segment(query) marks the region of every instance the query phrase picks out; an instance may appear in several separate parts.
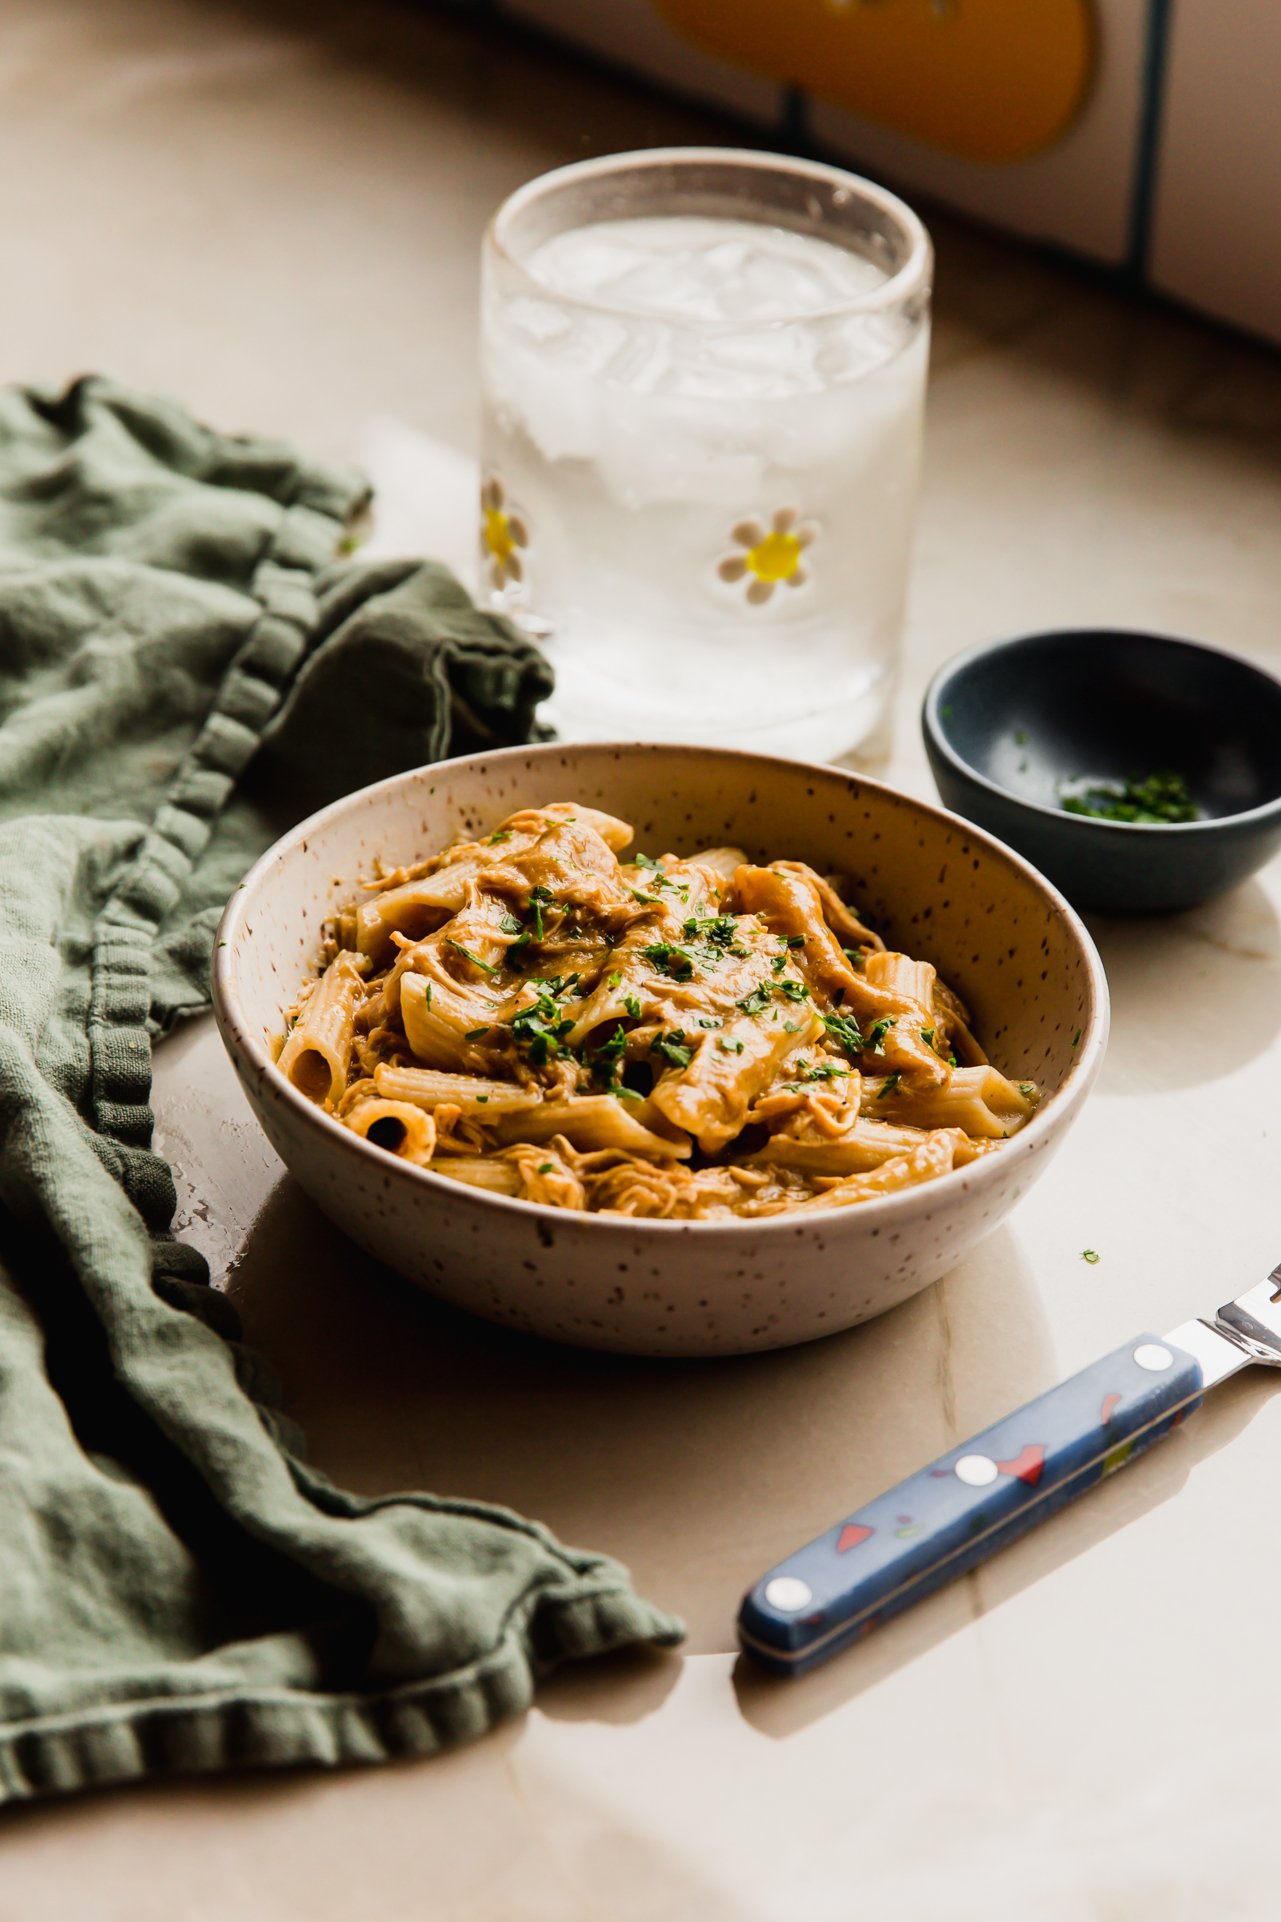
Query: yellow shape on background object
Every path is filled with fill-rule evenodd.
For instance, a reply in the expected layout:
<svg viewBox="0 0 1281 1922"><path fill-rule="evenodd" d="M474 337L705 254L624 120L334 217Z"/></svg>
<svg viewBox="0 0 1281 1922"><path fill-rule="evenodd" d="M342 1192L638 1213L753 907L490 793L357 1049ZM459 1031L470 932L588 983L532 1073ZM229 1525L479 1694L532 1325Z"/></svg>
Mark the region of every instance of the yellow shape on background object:
<svg viewBox="0 0 1281 1922"><path fill-rule="evenodd" d="M498 509L488 509L483 511L483 538L486 549L493 556L505 562L511 556L515 544L512 538L507 515Z"/></svg>
<svg viewBox="0 0 1281 1922"><path fill-rule="evenodd" d="M789 579L797 570L800 563L801 547L795 536L789 532L773 532L768 534L745 555L746 566L761 580L775 582Z"/></svg>
<svg viewBox="0 0 1281 1922"><path fill-rule="evenodd" d="M684 36L713 54L966 159L1003 163L1023 159L1054 144L1075 118L1089 92L1096 52L1096 29L1090 0L654 0L660 13Z"/></svg>

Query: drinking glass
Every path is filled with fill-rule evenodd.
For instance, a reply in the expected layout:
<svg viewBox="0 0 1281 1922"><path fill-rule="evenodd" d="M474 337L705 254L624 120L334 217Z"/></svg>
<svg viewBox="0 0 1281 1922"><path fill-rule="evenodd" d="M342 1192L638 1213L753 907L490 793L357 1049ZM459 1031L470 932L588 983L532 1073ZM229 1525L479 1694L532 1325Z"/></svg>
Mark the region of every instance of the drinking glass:
<svg viewBox="0 0 1281 1922"><path fill-rule="evenodd" d="M893 194L833 166L745 151L681 148L623 154L565 167L528 183L501 205L485 236L482 279L482 593L538 636L557 672L548 718L565 738L709 741L830 761L879 733L893 692L915 516L928 345L932 248L920 220Z"/></svg>

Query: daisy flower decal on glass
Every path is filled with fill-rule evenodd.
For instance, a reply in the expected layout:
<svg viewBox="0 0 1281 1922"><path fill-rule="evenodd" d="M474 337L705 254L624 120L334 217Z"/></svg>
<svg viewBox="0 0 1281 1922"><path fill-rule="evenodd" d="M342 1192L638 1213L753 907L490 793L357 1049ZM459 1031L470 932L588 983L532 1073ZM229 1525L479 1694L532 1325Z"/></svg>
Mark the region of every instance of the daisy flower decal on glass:
<svg viewBox="0 0 1281 1922"><path fill-rule="evenodd" d="M795 589L805 584L809 576L803 555L819 534L815 523L799 522L797 510L786 506L775 513L769 529L758 519L747 519L732 528L731 538L744 551L728 555L720 561L717 572L722 580L732 583L748 578L746 599L757 606L768 601L781 582Z"/></svg>
<svg viewBox="0 0 1281 1922"><path fill-rule="evenodd" d="M490 476L481 488L481 517L480 538L482 558L487 561L490 583L495 590L502 590L509 582L520 583L523 578L523 567L519 550L528 548L529 540L526 524L520 515L509 508L501 481Z"/></svg>

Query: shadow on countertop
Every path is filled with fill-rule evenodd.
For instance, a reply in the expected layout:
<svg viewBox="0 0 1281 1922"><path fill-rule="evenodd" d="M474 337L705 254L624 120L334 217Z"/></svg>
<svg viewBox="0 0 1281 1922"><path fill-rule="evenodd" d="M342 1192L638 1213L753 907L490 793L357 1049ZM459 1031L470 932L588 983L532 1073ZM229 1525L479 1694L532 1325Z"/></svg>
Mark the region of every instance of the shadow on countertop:
<svg viewBox="0 0 1281 1922"><path fill-rule="evenodd" d="M265 1355L282 1379L284 1409L301 1426L316 1464L342 1484L373 1494L412 1486L498 1503L545 1522L563 1541L612 1554L630 1567L639 1591L682 1616L691 1629L687 1653L730 1652L738 1603L745 1588L780 1556L956 1440L1052 1384L1057 1370L1041 1303L1014 1238L1001 1229L943 1282L859 1329L775 1353L700 1361L653 1360L569 1348L504 1331L438 1303L379 1267L338 1234L288 1179L272 1192L228 1285L251 1345Z"/></svg>

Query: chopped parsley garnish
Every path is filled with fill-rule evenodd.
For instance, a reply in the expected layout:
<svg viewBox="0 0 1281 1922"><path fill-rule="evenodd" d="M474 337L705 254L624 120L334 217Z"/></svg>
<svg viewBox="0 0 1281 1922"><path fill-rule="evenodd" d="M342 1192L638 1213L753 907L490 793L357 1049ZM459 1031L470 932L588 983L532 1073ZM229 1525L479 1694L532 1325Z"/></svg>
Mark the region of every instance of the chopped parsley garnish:
<svg viewBox="0 0 1281 1922"><path fill-rule="evenodd" d="M612 1066L625 1051L627 1038L626 1032L621 1023L618 1023L610 1037L595 1050L600 1059Z"/></svg>
<svg viewBox="0 0 1281 1922"><path fill-rule="evenodd" d="M684 921L683 932L688 939L701 939L710 946L725 949L731 948L736 941L738 930L734 917L727 915L705 917L692 916Z"/></svg>
<svg viewBox="0 0 1281 1922"><path fill-rule="evenodd" d="M632 1019L639 1020L642 1014L642 1008L639 1000L635 995L629 994L624 999L623 1004L626 1012Z"/></svg>
<svg viewBox="0 0 1281 1922"><path fill-rule="evenodd" d="M638 1091L620 1082L613 1085L609 1091L617 1098L626 1100L641 1101L646 1097Z"/></svg>
<svg viewBox="0 0 1281 1922"><path fill-rule="evenodd" d="M799 1003L809 999L809 988L802 982L791 977L771 982L758 983L737 1005L744 1013L754 1016L763 1012L769 1004L772 993L776 991L793 1003ZM785 966L785 957L778 958ZM777 1012L772 1018L777 1019Z"/></svg>
<svg viewBox="0 0 1281 1922"><path fill-rule="evenodd" d="M476 1095L476 1100L479 1105L487 1105L490 1098L487 1094Z"/></svg>
<svg viewBox="0 0 1281 1922"><path fill-rule="evenodd" d="M429 1012L432 1006L433 994L433 985L429 980L426 985L425 998L425 1006Z"/></svg>
<svg viewBox="0 0 1281 1922"><path fill-rule="evenodd" d="M538 1165L537 1171L540 1175L544 1175L554 1172L554 1164L548 1160Z"/></svg>
<svg viewBox="0 0 1281 1922"><path fill-rule="evenodd" d="M634 900L645 905L659 905L659 901L657 896L649 894L637 889L632 888L628 890Z"/></svg>
<svg viewBox="0 0 1281 1922"><path fill-rule="evenodd" d="M727 1041L723 1038L718 1038L716 1045L719 1051L739 1055L743 1052L743 1043L740 1039L732 1042Z"/></svg>
<svg viewBox="0 0 1281 1922"><path fill-rule="evenodd" d="M848 1077L851 1071L848 1067L838 1062L822 1061L811 1063L803 1058L796 1064L802 1081L810 1083Z"/></svg>
<svg viewBox="0 0 1281 1922"><path fill-rule="evenodd" d="M1025 1099L1031 1099L1035 1092L1034 1085L1027 1082L1019 1083L1019 1090Z"/></svg>
<svg viewBox="0 0 1281 1922"><path fill-rule="evenodd" d="M688 946L659 941L643 948L640 953L659 972L677 981L687 981L692 977L696 963L704 958Z"/></svg>
<svg viewBox="0 0 1281 1922"><path fill-rule="evenodd" d="M875 1053L884 1053L884 1038L893 1025L893 1019L889 1017L882 1017L876 1021L868 1032L864 1045L867 1051Z"/></svg>
<svg viewBox="0 0 1281 1922"><path fill-rule="evenodd" d="M780 954L772 959L770 964L772 972L777 975L781 975L787 964L787 958L786 954Z"/></svg>
<svg viewBox="0 0 1281 1922"><path fill-rule="evenodd" d="M531 1064L538 1067L562 1052L563 1037L574 1027L572 1020L565 1018L557 1004L557 999L578 981L578 975L531 980L527 985L536 990L536 999L512 1017L507 1024L517 1045L524 1049Z"/></svg>
<svg viewBox="0 0 1281 1922"><path fill-rule="evenodd" d="M486 1035L490 1031L486 1025L466 1032L463 1038L470 1041L478 1039Z"/></svg>
<svg viewBox="0 0 1281 1922"><path fill-rule="evenodd" d="M936 1028L929 1028L920 1030L921 1038L928 1047L933 1048L935 1043L936 1032Z"/></svg>
<svg viewBox="0 0 1281 1922"><path fill-rule="evenodd" d="M901 1081L901 1073L895 1072L887 1077L877 1096L877 1100L882 1100L892 1093L897 1089Z"/></svg>
<svg viewBox="0 0 1281 1922"><path fill-rule="evenodd" d="M607 984L612 987L619 985L622 979L621 971L614 971L609 975Z"/></svg>
<svg viewBox="0 0 1281 1922"><path fill-rule="evenodd" d="M495 845L510 839L512 834L511 829L501 828L487 837L487 845Z"/></svg>
<svg viewBox="0 0 1281 1922"><path fill-rule="evenodd" d="M499 921L499 928L501 932L516 935L522 933L522 924L516 917L509 912L505 912Z"/></svg>
<svg viewBox="0 0 1281 1922"><path fill-rule="evenodd" d="M784 1031L788 1033L795 1033L800 1031L800 1024L793 1021L784 1021Z"/></svg>
<svg viewBox="0 0 1281 1922"><path fill-rule="evenodd" d="M666 1034L659 1034L650 1044L650 1052L661 1054L673 1068L683 1069L689 1066L693 1058L693 1050L686 1042L684 1031L678 1029Z"/></svg>
<svg viewBox="0 0 1281 1922"><path fill-rule="evenodd" d="M788 949L795 950L802 949L806 944L806 937L802 935L788 935L780 938L785 944Z"/></svg>
<svg viewBox="0 0 1281 1922"><path fill-rule="evenodd" d="M855 972L863 972L865 967L865 955L861 949L842 948L842 952Z"/></svg>
<svg viewBox="0 0 1281 1922"><path fill-rule="evenodd" d="M825 1029L849 1054L858 1054L863 1050L864 1042L860 1028L853 1016L844 1016L837 1014L824 1014L822 1018Z"/></svg>
<svg viewBox="0 0 1281 1922"><path fill-rule="evenodd" d="M637 853L633 865L652 875L651 885L656 888L677 893L687 901L689 892L688 888L673 881L667 876L660 862L642 853Z"/></svg>
<svg viewBox="0 0 1281 1922"><path fill-rule="evenodd" d="M618 1022L609 1038L592 1050L593 1059L590 1065L595 1076L611 1088L618 1082L621 1074L622 1058L625 1053L627 1042L627 1033L622 1024Z"/></svg>
<svg viewBox="0 0 1281 1922"><path fill-rule="evenodd" d="M542 885L536 885L530 889L530 904L534 917L533 939L541 942L545 936L543 907L553 902L554 898L550 890Z"/></svg>
<svg viewBox="0 0 1281 1922"><path fill-rule="evenodd" d="M1088 1248L1082 1251L1082 1259L1091 1264L1097 1264L1101 1258L1095 1250Z"/></svg>
<svg viewBox="0 0 1281 1922"><path fill-rule="evenodd" d="M474 966L489 976L495 975L498 971L498 967L494 964L487 963L472 953L457 941L451 938L447 938L446 945L453 949Z"/></svg>
<svg viewBox="0 0 1281 1922"><path fill-rule="evenodd" d="M1188 823L1203 817L1193 801L1185 779L1181 774L1168 770L1154 773L1144 778L1129 776L1123 782L1105 781L1091 783L1080 792L1066 793L1060 788L1060 805L1066 811L1092 818L1125 823L1152 824Z"/></svg>
<svg viewBox="0 0 1281 1922"><path fill-rule="evenodd" d="M723 1024L722 1018L715 1016L705 1016L697 1018L697 1024L700 1028L711 1030L720 1028Z"/></svg>

